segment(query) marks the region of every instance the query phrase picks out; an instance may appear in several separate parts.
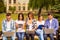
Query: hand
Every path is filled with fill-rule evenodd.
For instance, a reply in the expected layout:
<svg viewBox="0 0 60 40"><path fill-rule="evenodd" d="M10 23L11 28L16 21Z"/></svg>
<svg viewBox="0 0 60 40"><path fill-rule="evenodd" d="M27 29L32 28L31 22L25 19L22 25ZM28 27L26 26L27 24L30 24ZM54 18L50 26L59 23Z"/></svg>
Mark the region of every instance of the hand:
<svg viewBox="0 0 60 40"><path fill-rule="evenodd" d="M35 31L35 29L32 29L32 31Z"/></svg>
<svg viewBox="0 0 60 40"><path fill-rule="evenodd" d="M42 29L45 29L43 26Z"/></svg>

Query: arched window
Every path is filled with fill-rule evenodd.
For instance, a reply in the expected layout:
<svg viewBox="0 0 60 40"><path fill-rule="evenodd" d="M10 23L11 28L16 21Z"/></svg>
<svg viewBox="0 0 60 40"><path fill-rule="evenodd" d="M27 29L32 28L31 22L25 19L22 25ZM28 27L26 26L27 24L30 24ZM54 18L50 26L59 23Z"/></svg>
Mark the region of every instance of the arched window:
<svg viewBox="0 0 60 40"><path fill-rule="evenodd" d="M25 10L25 6L23 6L23 10Z"/></svg>

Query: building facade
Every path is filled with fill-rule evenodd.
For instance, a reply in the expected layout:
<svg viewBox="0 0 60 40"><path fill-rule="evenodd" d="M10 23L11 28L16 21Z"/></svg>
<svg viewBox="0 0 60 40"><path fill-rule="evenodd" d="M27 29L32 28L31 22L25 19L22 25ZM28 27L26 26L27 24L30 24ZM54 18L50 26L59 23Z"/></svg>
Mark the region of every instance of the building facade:
<svg viewBox="0 0 60 40"><path fill-rule="evenodd" d="M9 7L14 7L15 9L15 13L26 12L30 11L29 10L28 6L29 0L7 0L5 1L6 5L6 11L7 13L12 11L8 10L11 8Z"/></svg>

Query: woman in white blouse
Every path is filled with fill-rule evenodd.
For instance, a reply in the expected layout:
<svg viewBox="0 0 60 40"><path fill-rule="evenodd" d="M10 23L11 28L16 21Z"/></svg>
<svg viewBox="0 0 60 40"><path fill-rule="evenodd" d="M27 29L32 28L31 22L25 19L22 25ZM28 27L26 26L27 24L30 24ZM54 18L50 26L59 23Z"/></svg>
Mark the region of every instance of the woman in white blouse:
<svg viewBox="0 0 60 40"><path fill-rule="evenodd" d="M45 23L43 19L43 16L39 15L38 17L37 26L36 34L38 35L39 39L40 40L44 40L43 33L44 23Z"/></svg>
<svg viewBox="0 0 60 40"><path fill-rule="evenodd" d="M24 17L23 13L19 13L18 16L18 20L16 20L15 24L16 22L16 26L17 32L16 33L18 40L23 40L24 39L25 29L24 28L25 24Z"/></svg>

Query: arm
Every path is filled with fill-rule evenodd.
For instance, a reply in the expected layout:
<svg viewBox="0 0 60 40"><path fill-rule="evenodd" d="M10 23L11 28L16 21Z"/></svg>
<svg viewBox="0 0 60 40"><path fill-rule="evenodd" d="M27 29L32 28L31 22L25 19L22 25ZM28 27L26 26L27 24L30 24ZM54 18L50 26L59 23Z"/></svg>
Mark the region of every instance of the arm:
<svg viewBox="0 0 60 40"><path fill-rule="evenodd" d="M18 26L18 25L15 21L15 26L17 30Z"/></svg>
<svg viewBox="0 0 60 40"><path fill-rule="evenodd" d="M36 24L34 29L31 30L34 31L38 28Z"/></svg>
<svg viewBox="0 0 60 40"><path fill-rule="evenodd" d="M45 21L44 26L46 28L48 28L47 21Z"/></svg>
<svg viewBox="0 0 60 40"><path fill-rule="evenodd" d="M14 32L16 30L15 23L16 22L13 23L14 27Z"/></svg>
<svg viewBox="0 0 60 40"><path fill-rule="evenodd" d="M3 32L7 31L5 29L5 24L3 20L2 25L2 32Z"/></svg>
<svg viewBox="0 0 60 40"><path fill-rule="evenodd" d="M58 30L59 26L58 20L56 20L55 23L55 30Z"/></svg>
<svg viewBox="0 0 60 40"><path fill-rule="evenodd" d="M33 25L36 27L32 30L36 30L38 27L37 26L37 22L38 21L34 20Z"/></svg>
<svg viewBox="0 0 60 40"><path fill-rule="evenodd" d="M26 29L26 24L24 22L23 27L23 29Z"/></svg>

